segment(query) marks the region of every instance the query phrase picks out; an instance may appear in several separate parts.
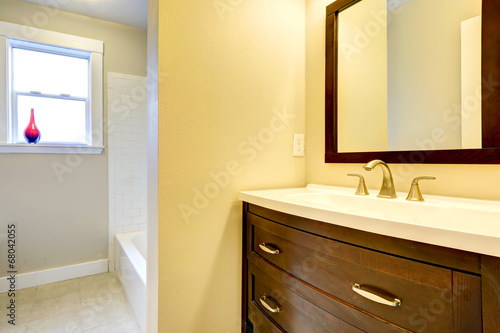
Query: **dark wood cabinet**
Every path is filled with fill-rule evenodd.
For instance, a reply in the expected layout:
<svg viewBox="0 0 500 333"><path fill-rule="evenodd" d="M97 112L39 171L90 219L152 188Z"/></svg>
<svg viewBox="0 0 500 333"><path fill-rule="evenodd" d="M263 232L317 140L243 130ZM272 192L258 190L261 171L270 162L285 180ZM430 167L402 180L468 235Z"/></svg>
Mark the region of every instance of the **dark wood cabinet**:
<svg viewBox="0 0 500 333"><path fill-rule="evenodd" d="M242 332L252 332L252 326L260 333L273 332L350 332L500 332L500 259L468 252L394 238L307 219L244 203L243 220L243 281Z"/></svg>

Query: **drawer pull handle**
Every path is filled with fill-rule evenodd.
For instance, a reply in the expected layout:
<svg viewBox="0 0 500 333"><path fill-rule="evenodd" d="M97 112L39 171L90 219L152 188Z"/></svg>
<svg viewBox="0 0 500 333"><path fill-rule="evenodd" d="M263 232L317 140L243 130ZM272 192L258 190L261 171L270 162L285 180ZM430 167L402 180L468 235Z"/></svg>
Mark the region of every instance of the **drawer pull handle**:
<svg viewBox="0 0 500 333"><path fill-rule="evenodd" d="M395 307L400 306L401 306L401 302L400 300L395 298L394 300L388 300L380 296L366 290L361 289L360 285L356 283L356 284L353 285L352 290L364 297L375 302L386 305Z"/></svg>
<svg viewBox="0 0 500 333"><path fill-rule="evenodd" d="M270 306L267 302L267 300L270 300L270 298L266 296L263 296L259 299L261 304L269 311L273 313L279 313L281 309L279 306L277 306L274 308Z"/></svg>
<svg viewBox="0 0 500 333"><path fill-rule="evenodd" d="M276 255L280 254L280 250L269 244L264 243L262 243L258 246L265 252L271 254Z"/></svg>

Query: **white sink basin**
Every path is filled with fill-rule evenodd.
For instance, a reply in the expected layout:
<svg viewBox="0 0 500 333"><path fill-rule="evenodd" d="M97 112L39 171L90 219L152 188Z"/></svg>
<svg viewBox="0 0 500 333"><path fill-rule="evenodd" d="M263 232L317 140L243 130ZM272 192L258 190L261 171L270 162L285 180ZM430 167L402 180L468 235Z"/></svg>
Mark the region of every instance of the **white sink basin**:
<svg viewBox="0 0 500 333"><path fill-rule="evenodd" d="M350 188L315 185L308 185L307 187L286 189L240 192L240 199L244 201L268 208L303 217L357 229L400 238L496 256L500 257L500 202L435 196L424 194L425 202L405 201L406 193L398 193L398 199L377 198L375 193L368 196L359 196L354 194L355 189Z"/></svg>
<svg viewBox="0 0 500 333"><path fill-rule="evenodd" d="M288 194L288 197L292 200L297 200L312 204L324 205L326 207L341 212L347 212L353 214L357 214L365 216L376 216L391 219L408 219L412 221L416 221L422 216L442 210L450 209L448 207L441 205L418 202L402 201L402 199L382 199L375 196L361 196L332 193L319 193Z"/></svg>

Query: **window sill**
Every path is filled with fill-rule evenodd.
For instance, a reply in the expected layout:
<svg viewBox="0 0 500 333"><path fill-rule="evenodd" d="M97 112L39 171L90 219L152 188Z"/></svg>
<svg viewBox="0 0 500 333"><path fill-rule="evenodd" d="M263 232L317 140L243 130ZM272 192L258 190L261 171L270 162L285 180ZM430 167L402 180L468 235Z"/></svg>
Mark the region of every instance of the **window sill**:
<svg viewBox="0 0 500 333"><path fill-rule="evenodd" d="M96 155L101 154L104 148L103 146L89 146L67 145L55 145L33 144L0 144L0 153L9 153L32 154L67 154L90 155Z"/></svg>

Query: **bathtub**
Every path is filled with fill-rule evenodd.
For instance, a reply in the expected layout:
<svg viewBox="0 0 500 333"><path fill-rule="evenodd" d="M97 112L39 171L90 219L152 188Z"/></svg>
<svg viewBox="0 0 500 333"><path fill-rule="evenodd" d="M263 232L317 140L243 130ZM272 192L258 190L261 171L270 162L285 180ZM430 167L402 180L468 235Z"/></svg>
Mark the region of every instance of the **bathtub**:
<svg viewBox="0 0 500 333"><path fill-rule="evenodd" d="M147 236L145 231L125 233L115 235L115 268L128 300L130 309L135 319L141 333L146 333L146 278L147 270L146 266L147 260Z"/></svg>

